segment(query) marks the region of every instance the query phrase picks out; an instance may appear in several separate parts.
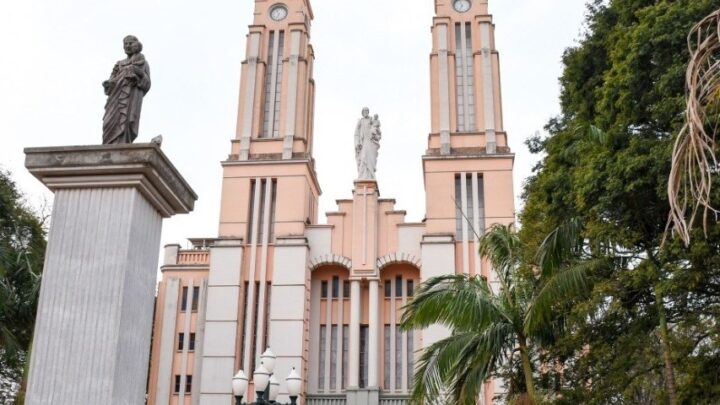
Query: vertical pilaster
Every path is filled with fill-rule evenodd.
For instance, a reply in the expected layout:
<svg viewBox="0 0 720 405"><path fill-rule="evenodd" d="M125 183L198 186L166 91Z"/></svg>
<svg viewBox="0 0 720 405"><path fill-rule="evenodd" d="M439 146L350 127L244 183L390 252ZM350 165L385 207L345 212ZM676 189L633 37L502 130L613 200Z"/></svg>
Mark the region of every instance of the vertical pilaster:
<svg viewBox="0 0 720 405"><path fill-rule="evenodd" d="M449 77L449 62L448 39L448 24L440 24L436 26L437 31L439 76L439 104L441 152L442 155L449 155L451 150L450 145L450 100Z"/></svg>
<svg viewBox="0 0 720 405"><path fill-rule="evenodd" d="M249 237L250 247L250 258L247 273L248 286L245 293L246 308L248 309L244 315L244 322L245 338L243 344L243 370L251 370L251 359L254 354L252 347L252 340L255 323L253 308L255 300L255 274L257 255L257 245L258 229L260 221L260 199L262 183L260 178L254 179L254 196L253 203L251 235Z"/></svg>
<svg viewBox="0 0 720 405"><path fill-rule="evenodd" d="M232 397L231 387L228 383L237 370L234 370L235 363L238 323L238 304L241 286L243 282L241 271L244 250L242 244L242 240L217 240L210 249L210 265L207 294L207 303L205 317L205 327L202 351L202 373L199 379L200 386L200 405L212 405L230 401Z"/></svg>
<svg viewBox="0 0 720 405"><path fill-rule="evenodd" d="M277 357L274 372L279 380L283 380L291 371L293 367L299 370L304 370L306 362L305 327L309 321L308 300L309 286L307 282L310 278L307 266L309 249L306 237L276 237L274 256L274 272L270 312L269 346ZM278 402L283 403L289 402L286 385L282 382Z"/></svg>
<svg viewBox="0 0 720 405"><path fill-rule="evenodd" d="M292 30L290 38L291 51L289 58L289 73L288 90L285 119L285 131L283 145L283 159L287 160L292 158L293 148L293 142L295 133L297 110L298 76L301 35L301 31L297 30Z"/></svg>
<svg viewBox="0 0 720 405"><path fill-rule="evenodd" d="M257 32L251 32L248 38L248 51L246 67L245 84L245 91L242 96L242 100L244 108L241 113L240 134L240 149L239 160L247 160L249 157L249 152L252 135L253 121L255 106L255 97L258 68L260 41L261 35Z"/></svg>
<svg viewBox="0 0 720 405"><path fill-rule="evenodd" d="M495 93L492 60L491 35L491 22L482 22L480 25L481 49L482 69L482 83L483 93L484 115L486 138L486 147L487 153L496 153L496 135L495 112L496 108L495 103Z"/></svg>
<svg viewBox="0 0 720 405"><path fill-rule="evenodd" d="M267 302L266 296L267 290L268 247L270 234L270 227L271 207L273 196L272 178L266 178L264 186L264 195L265 199L262 203L264 207L263 212L263 230L261 244L262 244L260 266L259 289L257 323L255 354L255 358L259 359L261 354L267 349L262 343L266 341L265 336L265 329Z"/></svg>

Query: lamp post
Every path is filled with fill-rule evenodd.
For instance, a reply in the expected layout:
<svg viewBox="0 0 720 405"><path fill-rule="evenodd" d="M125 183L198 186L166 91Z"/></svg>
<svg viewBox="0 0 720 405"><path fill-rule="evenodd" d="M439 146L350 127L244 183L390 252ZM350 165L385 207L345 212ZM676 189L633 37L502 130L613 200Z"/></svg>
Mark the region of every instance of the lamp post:
<svg viewBox="0 0 720 405"><path fill-rule="evenodd" d="M266 352L261 355L261 362L257 369L253 372L253 379L257 396L257 400L253 403L245 404L242 401L248 386L248 379L243 370L239 370L232 381L232 388L235 399L235 405L296 405L298 397L300 393L302 382L294 367L286 379L286 383L290 399L290 404L283 404L276 402L280 387L279 382L273 374L276 356L268 348Z"/></svg>

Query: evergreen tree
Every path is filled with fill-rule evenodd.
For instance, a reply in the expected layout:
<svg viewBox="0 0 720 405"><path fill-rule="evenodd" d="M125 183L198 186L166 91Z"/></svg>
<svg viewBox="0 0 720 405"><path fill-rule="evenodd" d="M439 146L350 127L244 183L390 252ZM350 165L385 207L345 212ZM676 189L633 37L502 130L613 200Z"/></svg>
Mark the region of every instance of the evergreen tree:
<svg viewBox="0 0 720 405"><path fill-rule="evenodd" d="M0 398L6 399L15 394L7 391L18 388L19 379L23 374L32 338L37 306L37 301L46 243L43 219L28 207L19 191L7 172L0 171L0 309L0 384Z"/></svg>
<svg viewBox="0 0 720 405"><path fill-rule="evenodd" d="M595 0L589 6L586 34L577 46L566 51L563 60L565 67L562 79L561 114L548 124L549 138L529 140L531 151L546 154L524 189L525 207L520 217L522 224L521 238L526 246L524 261L533 263L546 235L569 218L576 218L583 226L580 235L595 257L606 257L612 265L589 274L592 291L587 299L559 300L552 306L564 315L564 333L544 348L544 356L563 365L548 370L542 384L559 392L561 403L703 404L720 402L717 367L720 362L718 315L720 311L720 234L717 224L708 229L708 238L695 238L690 248L672 239L661 249L669 211L667 190L674 137L684 125L685 75L688 60L687 37L691 27L720 6L719 0Z"/></svg>

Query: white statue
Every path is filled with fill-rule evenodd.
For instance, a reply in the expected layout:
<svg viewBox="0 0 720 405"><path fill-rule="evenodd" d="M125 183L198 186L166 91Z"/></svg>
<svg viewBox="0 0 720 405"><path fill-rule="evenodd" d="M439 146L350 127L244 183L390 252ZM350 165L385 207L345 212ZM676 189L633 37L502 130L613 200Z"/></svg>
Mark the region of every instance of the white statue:
<svg viewBox="0 0 720 405"><path fill-rule="evenodd" d="M379 148L382 135L380 127L381 126L378 115L370 118L369 110L366 106L362 111L362 117L358 122L355 132L355 148L358 173L358 178L363 180L367 179L374 180L375 176Z"/></svg>

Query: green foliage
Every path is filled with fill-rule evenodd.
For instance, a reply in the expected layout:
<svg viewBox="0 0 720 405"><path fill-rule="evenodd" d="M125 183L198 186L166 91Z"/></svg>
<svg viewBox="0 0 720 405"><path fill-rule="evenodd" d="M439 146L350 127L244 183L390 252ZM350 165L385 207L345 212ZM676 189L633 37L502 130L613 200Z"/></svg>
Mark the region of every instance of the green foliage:
<svg viewBox="0 0 720 405"><path fill-rule="evenodd" d="M451 336L433 344L424 350L416 368L413 397L417 402L426 401L434 404L445 387L449 390L451 404L475 404L483 382L493 376L501 375L510 382L509 399L514 403L533 403L529 398L535 397L534 370L530 362L533 356L538 357L533 348L553 341L562 330L563 318L555 302L572 297L585 297L589 291L587 275L593 267L605 262L595 260L577 261L567 259L569 252L583 251L582 241L575 237L576 222L571 221L552 232L540 250L540 256L558 258L557 265L548 264L546 277L536 277L532 268L523 264L521 253L525 248L513 226L494 225L480 240L480 253L491 261L493 268L497 270L498 284L494 290L485 278L462 275L450 275L433 278L421 284L416 291L413 299L405 309L402 322L403 327L423 329L434 324L442 324L452 331ZM533 401L540 405L542 397Z"/></svg>
<svg viewBox="0 0 720 405"><path fill-rule="evenodd" d="M0 171L0 309L0 364L2 368L0 377L15 377L22 374L23 367L31 342L36 311L38 294L46 244L43 220L25 204L19 191L7 172Z"/></svg>
<svg viewBox="0 0 720 405"><path fill-rule="evenodd" d="M717 366L720 362L717 319L720 312L720 230L711 228L707 240L700 235L688 249L674 240L661 250L668 213L667 188L674 134L683 126L684 78L688 58L686 38L693 24L720 7L720 0L597 0L589 6L586 35L577 46L566 51L563 60L565 67L560 83L562 114L548 123L549 138L531 140L528 144L533 152L546 154L524 189L525 208L520 217L522 225L523 263L536 263L541 272L541 288L525 322L531 327L558 321L562 327L543 345L542 362L563 365L549 368L542 378L542 388L553 389L558 393L558 403L615 403L654 404L668 401L661 319L667 316L670 365L674 364L679 403L719 403ZM583 226L566 230L569 217ZM552 281L550 269L560 269L564 274ZM568 241L568 245L559 244L552 238ZM555 288L554 282L563 282L563 289ZM566 298L561 291L572 291Z"/></svg>

